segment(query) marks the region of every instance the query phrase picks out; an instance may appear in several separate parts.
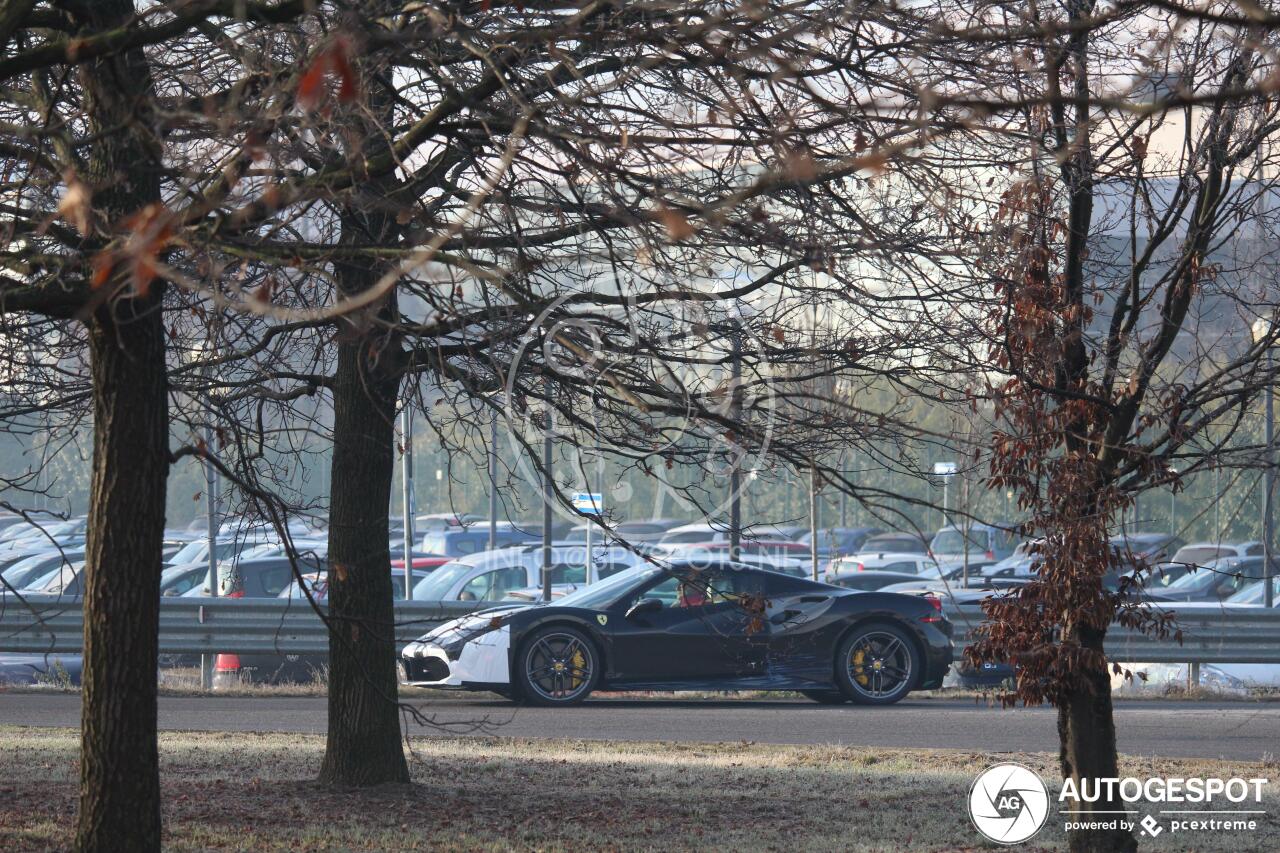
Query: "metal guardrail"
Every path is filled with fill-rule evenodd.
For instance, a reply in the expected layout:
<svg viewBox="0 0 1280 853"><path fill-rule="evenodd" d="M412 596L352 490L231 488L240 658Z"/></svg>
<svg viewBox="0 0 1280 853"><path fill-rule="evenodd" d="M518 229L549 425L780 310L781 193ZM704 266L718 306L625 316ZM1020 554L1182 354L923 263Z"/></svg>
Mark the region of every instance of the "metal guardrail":
<svg viewBox="0 0 1280 853"><path fill-rule="evenodd" d="M328 628L303 599L164 598L160 603L160 652L167 654L210 653L263 654L322 654L328 651ZM9 596L0 597L0 651L38 653L78 653L82 648L82 600L77 596L24 595L25 604ZM407 643L442 623L480 608L475 602L396 602L395 611L397 643Z"/></svg>
<svg viewBox="0 0 1280 853"><path fill-rule="evenodd" d="M305 601L276 599L165 598L160 605L160 647L161 653L322 654L328 651L327 629ZM1214 605L1182 605L1173 608L1184 636L1181 646L1171 639L1162 641L1117 627L1109 631L1106 643L1108 655L1117 662L1172 663L1280 663L1280 609L1225 608ZM38 653L76 653L82 649L82 606L80 597L25 595L25 604L9 596L0 596L0 651ZM481 608L481 604L468 602L396 602L396 642L407 643L441 623ZM945 608L946 615L954 624L957 659L983 614L977 605Z"/></svg>
<svg viewBox="0 0 1280 853"><path fill-rule="evenodd" d="M1108 632L1105 643L1106 654L1113 661L1123 663L1257 663L1280 664L1280 608L1225 607L1214 604L1174 604L1165 608L1176 614L1176 628L1182 631L1182 644L1172 639L1161 640L1114 625ZM972 629L982 622L983 614L978 604L944 608L944 613L953 623L957 661L971 637Z"/></svg>

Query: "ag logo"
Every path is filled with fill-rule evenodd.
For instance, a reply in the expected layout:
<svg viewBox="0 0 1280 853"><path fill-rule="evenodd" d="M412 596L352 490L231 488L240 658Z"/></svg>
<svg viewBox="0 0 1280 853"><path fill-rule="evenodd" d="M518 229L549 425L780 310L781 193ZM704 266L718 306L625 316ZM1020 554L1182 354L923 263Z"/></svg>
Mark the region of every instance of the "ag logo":
<svg viewBox="0 0 1280 853"><path fill-rule="evenodd" d="M1022 765L1006 763L993 766L979 775L971 787L968 804L970 816L977 830L989 840L1002 844L1015 844L1029 839L1039 831L1047 820L1049 809L1049 799L1046 786L1037 774Z"/></svg>
<svg viewBox="0 0 1280 853"><path fill-rule="evenodd" d="M608 616L604 614L598 614L596 617L599 624L603 626L607 624L608 620Z"/></svg>

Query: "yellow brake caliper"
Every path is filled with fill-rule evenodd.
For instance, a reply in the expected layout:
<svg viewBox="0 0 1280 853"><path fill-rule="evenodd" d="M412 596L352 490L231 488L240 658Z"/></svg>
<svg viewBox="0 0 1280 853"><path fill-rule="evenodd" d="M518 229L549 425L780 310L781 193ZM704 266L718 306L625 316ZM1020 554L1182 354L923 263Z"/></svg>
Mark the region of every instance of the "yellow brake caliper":
<svg viewBox="0 0 1280 853"><path fill-rule="evenodd" d="M865 650L860 649L855 652L853 658L854 672L856 681L863 686L867 686L869 679L863 667L863 663L865 655Z"/></svg>
<svg viewBox="0 0 1280 853"><path fill-rule="evenodd" d="M575 651L571 659L575 673L584 671L586 662L585 657L580 649ZM581 679L575 676L571 680L571 689L576 690L581 683Z"/></svg>

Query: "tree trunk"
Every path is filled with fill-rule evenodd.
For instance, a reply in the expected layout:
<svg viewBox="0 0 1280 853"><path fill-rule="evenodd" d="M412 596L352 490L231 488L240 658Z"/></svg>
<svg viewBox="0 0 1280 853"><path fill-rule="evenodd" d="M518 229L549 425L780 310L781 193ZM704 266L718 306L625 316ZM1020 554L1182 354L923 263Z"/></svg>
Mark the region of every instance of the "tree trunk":
<svg viewBox="0 0 1280 853"><path fill-rule="evenodd" d="M158 310L127 317L137 303L117 303L90 322L95 437L84 577L84 652L82 682L82 741L79 820L75 847L82 851L113 850L147 851L160 849L160 799L156 734L159 588L167 474L169 465L163 328Z"/></svg>
<svg viewBox="0 0 1280 853"><path fill-rule="evenodd" d="M334 397L334 437L329 524L329 605L331 618L327 744L319 781L340 786L364 786L409 781L398 716L388 516L394 459L394 423L397 377L385 377L371 358L374 336L365 332L339 344Z"/></svg>
<svg viewBox="0 0 1280 853"><path fill-rule="evenodd" d="M161 310L162 284L157 281L138 292L115 292L86 317L93 388L94 444L83 588L84 612L80 805L75 844L78 851L160 850L161 825L156 723L159 594L167 475L169 466L165 337ZM148 123L153 87L143 51L136 49L82 65L81 80L94 142L89 152L87 175L94 192L94 207L109 226L118 227L125 216L160 200L158 149ZM75 6L78 23L89 33L119 26L133 16L133 4L124 0L100 0ZM113 279L106 287L142 285Z"/></svg>
<svg viewBox="0 0 1280 853"><path fill-rule="evenodd" d="M1071 693L1059 707L1058 723L1061 771L1064 779L1073 779L1079 792L1084 779L1092 786L1097 779L1118 777L1118 757L1109 677L1104 669L1086 673L1086 683ZM1074 831L1069 834L1069 849L1074 853L1130 853L1137 850L1137 841L1131 832L1120 830L1105 831ZM1114 797L1091 803L1080 802L1071 819L1090 820L1093 812L1119 812L1126 808L1124 802ZM1106 631L1075 627L1075 632L1085 648L1101 652ZM1099 814L1095 819L1103 821L1124 817L1120 814Z"/></svg>
<svg viewBox="0 0 1280 853"><path fill-rule="evenodd" d="M331 621L326 754L318 777L322 783L341 786L364 786L410 781L400 733L395 659L394 614L388 516L395 459L395 411L403 359L400 334L389 331L378 322L398 320L395 288L378 305L376 319L369 310L339 321L337 367L333 390L334 416L329 525L329 602ZM398 229L385 203L388 180L368 181L342 213L342 241L393 243ZM388 267L340 263L335 266L339 289L348 296L372 287ZM389 119L391 101L379 89L370 100L375 113ZM376 127L366 127L357 136L371 147L383 137Z"/></svg>

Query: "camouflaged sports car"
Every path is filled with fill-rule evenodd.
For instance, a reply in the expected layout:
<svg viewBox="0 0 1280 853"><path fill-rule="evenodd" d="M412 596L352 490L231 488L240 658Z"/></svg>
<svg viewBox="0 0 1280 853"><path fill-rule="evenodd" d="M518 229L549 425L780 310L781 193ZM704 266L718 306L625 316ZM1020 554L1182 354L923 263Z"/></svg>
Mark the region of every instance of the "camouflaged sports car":
<svg viewBox="0 0 1280 853"><path fill-rule="evenodd" d="M936 598L851 590L728 562L671 563L628 570L550 603L498 606L446 623L406 646L400 656L402 681L415 686L483 690L539 705L569 705L583 701L593 690L796 690L819 702L896 703L912 690L939 687L952 661L951 629Z"/></svg>

